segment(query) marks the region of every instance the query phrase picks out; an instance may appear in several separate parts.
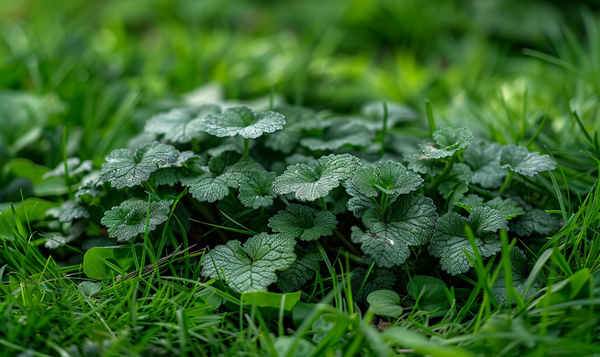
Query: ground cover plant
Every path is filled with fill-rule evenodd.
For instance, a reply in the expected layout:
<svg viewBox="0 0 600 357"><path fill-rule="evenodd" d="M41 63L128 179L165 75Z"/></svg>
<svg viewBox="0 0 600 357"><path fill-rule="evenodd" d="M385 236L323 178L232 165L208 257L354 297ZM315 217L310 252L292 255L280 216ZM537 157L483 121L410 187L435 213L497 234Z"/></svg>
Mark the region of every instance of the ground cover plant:
<svg viewBox="0 0 600 357"><path fill-rule="evenodd" d="M590 9L554 19L559 28L531 26L518 37L506 27L483 24L490 37L482 41L441 14L431 20L452 28L457 41L483 46L483 50L455 51L441 42L425 49L399 51L396 57L385 54L375 62L348 64L345 51L352 49L352 41L336 39L343 28L377 49L402 38L410 44L428 37L427 31L403 30L383 36L375 23L411 19L411 5L381 2L376 9L358 2L343 8L330 29L327 18L317 17L298 42L306 49L325 28L323 39L297 63L289 46L275 51L263 36L273 30L270 20L256 26L254 34L231 34L226 27L179 28L180 23L193 23L191 2L155 3L147 9L190 10L175 21L162 19L160 28L172 35L156 39L156 47L136 47L144 18L153 19L146 9L130 9L128 21L112 17L84 48L76 46L77 34L60 32L61 22L8 22L0 50L11 54L2 65L0 120L9 130L0 131L0 354L24 356L76 356L267 355L271 356L368 355L500 356L593 355L599 350L598 232L600 148L597 131L597 55L598 23ZM411 72L418 80L396 73L401 89L388 78L397 63L408 66L407 53L424 58ZM177 38L205 38L205 48L193 50L193 41L178 44L172 59L156 60ZM454 15L486 18L475 4L469 10L440 1ZM228 39L257 47L247 52L235 46L222 53L218 44ZM556 7L524 1L535 13L556 16ZM239 21L237 13L220 6L201 10ZM260 15L274 21L290 12L276 6ZM261 66L270 55L286 69L273 72ZM102 10L113 15L128 2L108 2ZM195 88L208 79L225 80L223 95L211 84ZM505 44L528 47L525 54L499 51ZM56 41L28 48L55 29ZM312 8L308 4L290 19L308 18ZM569 16L583 18L584 29L569 25ZM447 61L447 68L427 61L429 54ZM163 71L173 58L183 65L173 72ZM212 64L224 52L226 72ZM87 25L68 22L86 38ZM345 77L354 72L368 73L363 79ZM34 18L43 10L20 9ZM536 41L537 35L548 39L553 48ZM136 74L138 60L147 68ZM65 1L65 11L79 6ZM191 75L201 67L204 78ZM536 24L536 14L523 23ZM573 34L583 32L588 43ZM152 54L141 61L138 52Z"/></svg>

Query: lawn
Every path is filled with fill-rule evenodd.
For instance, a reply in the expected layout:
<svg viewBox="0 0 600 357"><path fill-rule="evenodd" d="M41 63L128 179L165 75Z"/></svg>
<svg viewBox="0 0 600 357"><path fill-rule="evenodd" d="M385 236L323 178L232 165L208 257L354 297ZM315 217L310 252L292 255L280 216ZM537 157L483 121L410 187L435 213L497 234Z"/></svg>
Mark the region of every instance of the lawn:
<svg viewBox="0 0 600 357"><path fill-rule="evenodd" d="M101 2L24 0L0 2L0 356L470 356L597 356L600 348L600 189L596 182L600 171L600 4L596 1L435 0L426 2L385 0L273 1L114 0Z"/></svg>

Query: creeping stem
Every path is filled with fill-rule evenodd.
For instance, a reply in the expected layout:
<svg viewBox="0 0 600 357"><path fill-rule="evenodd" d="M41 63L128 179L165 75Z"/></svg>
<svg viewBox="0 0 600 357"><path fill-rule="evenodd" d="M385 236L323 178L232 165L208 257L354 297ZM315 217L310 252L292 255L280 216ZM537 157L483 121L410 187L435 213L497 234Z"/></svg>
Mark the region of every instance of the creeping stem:
<svg viewBox="0 0 600 357"><path fill-rule="evenodd" d="M509 187L514 174L514 172L509 169L507 169L508 171L508 175L504 183L500 189L499 192L500 195L503 195L504 193L508 188Z"/></svg>
<svg viewBox="0 0 600 357"><path fill-rule="evenodd" d="M244 139L244 152L243 156L249 156L249 139L245 138Z"/></svg>

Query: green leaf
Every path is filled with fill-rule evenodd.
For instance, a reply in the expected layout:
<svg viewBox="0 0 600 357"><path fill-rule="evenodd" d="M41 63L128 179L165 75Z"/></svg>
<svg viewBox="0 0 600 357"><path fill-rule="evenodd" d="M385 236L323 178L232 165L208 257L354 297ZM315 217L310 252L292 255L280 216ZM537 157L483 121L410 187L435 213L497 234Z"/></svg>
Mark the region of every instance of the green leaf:
<svg viewBox="0 0 600 357"><path fill-rule="evenodd" d="M420 275L412 278L407 285L407 292L416 300L420 297L418 306L421 310L428 311L433 311L439 308L441 309L432 314L429 314L430 317L437 317L442 316L446 313L450 306L450 303L446 297L444 290L448 286L440 279L429 276Z"/></svg>
<svg viewBox="0 0 600 357"><path fill-rule="evenodd" d="M189 160L202 158L198 155L197 155L191 151L185 151L181 152L177 160L169 164L161 165L159 169L151 174L151 178L157 186L161 185L165 185L174 186L182 178L187 174L187 170L184 166Z"/></svg>
<svg viewBox="0 0 600 357"><path fill-rule="evenodd" d="M101 223L106 226L111 237L116 237L119 242L127 242L138 234L145 232L148 205L150 205L148 227L149 231L155 230L158 225L163 223L167 220L170 213L170 205L174 202L170 200L153 201L149 203L143 199L133 198L122 202L119 206L114 207L110 210L105 212L104 216L101 220Z"/></svg>
<svg viewBox="0 0 600 357"><path fill-rule="evenodd" d="M389 161L378 162L377 168L366 164L358 168L351 180L355 188L363 195L367 197L378 197L380 192L390 195L406 194L416 190L422 184L423 180L420 176L408 173L406 169L402 164Z"/></svg>
<svg viewBox="0 0 600 357"><path fill-rule="evenodd" d="M298 245L296 245L296 253L297 257L293 264L288 269L278 272L277 287L284 292L291 292L300 290L307 282L313 279L319 267L320 262L323 258L317 247L313 245L309 246L306 250Z"/></svg>
<svg viewBox="0 0 600 357"><path fill-rule="evenodd" d="M271 172L266 172L258 170L253 170L250 174L249 178L241 183L238 197L241 203L246 207L257 209L260 207L268 207L272 205L274 200L277 196L273 191L272 186L276 176L276 174Z"/></svg>
<svg viewBox="0 0 600 357"><path fill-rule="evenodd" d="M63 246L80 237L86 230L89 224L87 220L78 220L70 226L68 235L64 236L55 235L50 238L48 238L44 246L49 249L55 249L59 247Z"/></svg>
<svg viewBox="0 0 600 357"><path fill-rule="evenodd" d="M388 290L379 290L373 292L368 295L367 300L370 305L369 309L370 308L375 314L380 315L393 317L397 317L401 315L404 310L400 304L401 298L396 292Z"/></svg>
<svg viewBox="0 0 600 357"><path fill-rule="evenodd" d="M98 196L104 193L103 186L103 182L99 180L90 180L86 181L83 185L79 187L78 191L75 192L75 198L78 198L84 195L88 194L92 197Z"/></svg>
<svg viewBox="0 0 600 357"><path fill-rule="evenodd" d="M280 151L286 154L290 154L298 144L301 138L302 132L304 129L308 129L319 126L319 122L316 118L314 111L308 108L292 106L282 106L274 108L274 111L282 114L285 118L286 123L283 129L275 132L269 136L268 140L264 141L265 146L276 151Z"/></svg>
<svg viewBox="0 0 600 357"><path fill-rule="evenodd" d="M165 113L161 113L150 118L147 122L144 128L144 132L159 135L164 135L165 139L173 142L186 143L198 138L202 133L202 122L206 115L222 112L218 105L204 105L197 108L177 108Z"/></svg>
<svg viewBox="0 0 600 357"><path fill-rule="evenodd" d="M543 282L539 277L535 280L531 288L524 297L523 295L530 270L528 267L528 260L524 252L517 247L513 247L510 254L512 281L514 287L524 300L527 300L537 293L538 290L543 287ZM506 302L507 296L505 276L504 267L502 267L495 282L494 283L491 291L497 302L501 303Z"/></svg>
<svg viewBox="0 0 600 357"><path fill-rule="evenodd" d="M229 194L229 187L235 188L239 188L241 183L245 181L251 171L259 168L255 161L249 157L242 157L239 153L231 151L226 151L217 156L212 158L209 162L208 166L194 166L190 168L190 172L188 176L180 179L181 185L189 187L189 191L193 197L202 202L206 201L211 202L222 200L225 196Z"/></svg>
<svg viewBox="0 0 600 357"><path fill-rule="evenodd" d="M336 228L338 222L335 216L330 211L317 211L307 206L296 204L290 204L285 210L281 210L271 218L270 217L268 226L272 228L274 232L280 232L284 235L294 238L299 238L304 241L311 241L319 239L322 236L330 236Z"/></svg>
<svg viewBox="0 0 600 357"><path fill-rule="evenodd" d="M102 164L100 179L105 182L110 182L112 187L119 189L136 186L150 179L151 174L156 171L162 166L176 161L180 155L179 151L172 146L153 142L142 146L134 152L128 149L119 149L112 152L106 158L106 163Z"/></svg>
<svg viewBox="0 0 600 357"><path fill-rule="evenodd" d="M373 207L366 211L362 219L368 232L364 232L356 226L352 227L352 233L351 238L354 243L361 244L362 251L374 260L378 266L387 267L403 264L410 255L409 246L414 246L426 244L434 233L437 217L435 205L430 198L416 194L400 195L391 205L389 209L385 214L377 207Z"/></svg>
<svg viewBox="0 0 600 357"><path fill-rule="evenodd" d="M304 164L297 164L289 166L283 174L275 179L273 189L276 194L282 195L291 193L295 194L296 199L303 201L312 201L319 198L327 196L332 189L339 186L340 182L351 177L353 173L359 165L359 159L349 154L337 155L333 154L321 157L317 162L314 168Z"/></svg>
<svg viewBox="0 0 600 357"><path fill-rule="evenodd" d="M76 157L72 157L67 159L67 164L69 171L70 176L74 176L80 173L85 172L90 172L93 168L93 161L87 160L82 163L80 159ZM65 172L64 161L61 161L55 169L46 173L42 176L43 180L49 177L55 177L64 176Z"/></svg>
<svg viewBox="0 0 600 357"><path fill-rule="evenodd" d="M535 176L538 172L556 169L557 165L550 157L549 155L541 155L537 152L530 152L524 147L520 147L513 145L508 145L503 148L501 154L500 163L502 170L507 168L514 172L518 173L522 175L531 177Z"/></svg>
<svg viewBox="0 0 600 357"><path fill-rule="evenodd" d="M81 282L78 286L78 291L86 297L91 297L95 294L102 289L103 285L101 282L95 283L96 282L87 281L83 281L85 282Z"/></svg>
<svg viewBox="0 0 600 357"><path fill-rule="evenodd" d="M460 200L466 191L464 188L468 187L468 185L471 181L473 174L470 168L466 164L462 163L455 163L449 173L447 178L437 186L438 191L444 198L448 196L451 191L455 191L454 198ZM456 197L457 190L459 186L463 187L464 192L461 193L460 197Z"/></svg>
<svg viewBox="0 0 600 357"><path fill-rule="evenodd" d="M271 235L264 232L247 240L243 245L237 240L230 240L224 245L219 245L205 255L202 263L203 267L201 274L206 277L228 281L230 288L237 292L260 291L266 291L268 286L277 281L276 271L281 271L289 268L296 258L294 251L295 242L294 238L277 234Z"/></svg>
<svg viewBox="0 0 600 357"><path fill-rule="evenodd" d="M283 115L272 111L255 113L249 106L237 106L228 108L221 114L210 114L206 116L202 122L202 130L212 135L219 137L230 137L239 135L247 139L260 137L264 133L271 133L282 129L286 122Z"/></svg>
<svg viewBox="0 0 600 357"><path fill-rule="evenodd" d="M447 164L443 161L428 158L427 156L420 152L415 152L413 153L408 153L404 154L404 161L408 162L407 168L417 173L428 174L434 176L441 174L444 170Z"/></svg>
<svg viewBox="0 0 600 357"><path fill-rule="evenodd" d="M300 301L301 292L289 293L277 293L261 291L254 291L250 292L241 293L241 301L243 305L249 305L266 308L270 308L280 310L282 301L284 302L283 309L286 311L291 311L297 302ZM286 301L283 301L284 297Z"/></svg>
<svg viewBox="0 0 600 357"><path fill-rule="evenodd" d="M352 270L351 285L351 289L354 296L354 300L360 303L364 303L367 302L367 296L372 292L379 290L393 290L395 282L398 280L394 272L388 269L382 268L374 270L372 272L367 279L367 283L363 284L367 270L363 268L357 268ZM362 290L359 289L362 285ZM359 291L360 290L360 295L358 295Z"/></svg>
<svg viewBox="0 0 600 357"><path fill-rule="evenodd" d="M502 150L502 145L495 143L489 143L484 140L479 140L469 145L465 150L463 156L464 162L470 166L473 172L472 183L477 184L486 189L501 187L508 173L500 167L500 158Z"/></svg>
<svg viewBox="0 0 600 357"><path fill-rule="evenodd" d="M526 210L524 214L517 220L511 221L511 228L518 236L531 236L534 232L548 237L553 231L557 231L560 227L560 219L540 209L534 208L535 209Z"/></svg>
<svg viewBox="0 0 600 357"><path fill-rule="evenodd" d="M486 206L499 211L502 216L509 220L525 213L523 209L519 203L509 198L503 200L501 197L497 197L484 203L484 199L474 194L470 194L465 197L459 202L455 202L454 205L461 207L470 212L476 207Z"/></svg>
<svg viewBox="0 0 600 357"><path fill-rule="evenodd" d="M473 134L469 128L464 127L455 129L451 128L444 128L433 133L433 142L426 142L420 145L419 148L425 156L431 159L439 159L451 156L459 150L467 147L473 138Z"/></svg>
<svg viewBox="0 0 600 357"><path fill-rule="evenodd" d="M481 256L485 258L492 256L501 250L502 245L496 232L500 229L508 230L507 222L499 212L489 207L476 207L472 211L468 219L454 212L448 213L438 219L434 234L429 245L429 251L432 256L440 258L441 268L453 275L464 273L470 269L471 264L463 253L463 250L467 251L470 256L475 259L473 251L464 230L464 225L469 225L474 232L476 245Z"/></svg>
<svg viewBox="0 0 600 357"><path fill-rule="evenodd" d="M66 201L61 205L61 210L62 210L58 216L59 221L62 223L66 222L70 222L75 219L84 218L90 218L90 215L87 209L78 202L74 200Z"/></svg>
<svg viewBox="0 0 600 357"><path fill-rule="evenodd" d="M366 196L361 193L351 180L345 180L344 184L346 191L351 197L346 204L349 211L353 212L354 216L360 219L368 209L375 206L373 199Z"/></svg>
<svg viewBox="0 0 600 357"><path fill-rule="evenodd" d="M90 249L85 253L83 263L83 272L90 278L100 280L126 274L131 271L136 269L135 264L134 253L141 260L143 248L143 244L136 244L133 250L130 245L107 247L94 247ZM121 269L117 271L113 271L111 267L104 262L104 260Z"/></svg>
<svg viewBox="0 0 600 357"><path fill-rule="evenodd" d="M324 135L320 137L307 137L300 140L300 144L307 147L311 150L315 151L322 150L336 150L345 145L359 146L364 147L370 145L376 136L375 132L362 122L358 121L339 120L335 120L333 125L326 130Z"/></svg>

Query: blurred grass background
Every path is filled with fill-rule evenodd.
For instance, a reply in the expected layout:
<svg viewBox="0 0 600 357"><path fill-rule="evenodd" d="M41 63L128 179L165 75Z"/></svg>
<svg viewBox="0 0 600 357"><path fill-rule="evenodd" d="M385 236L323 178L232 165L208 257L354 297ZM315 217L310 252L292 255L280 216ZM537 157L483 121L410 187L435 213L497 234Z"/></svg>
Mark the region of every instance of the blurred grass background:
<svg viewBox="0 0 600 357"><path fill-rule="evenodd" d="M152 114L186 101L254 98L268 95L272 88L289 103L353 113L368 99L403 102L423 113L423 98L431 98L437 116L448 125L472 127L477 135L505 143L518 141L513 121L523 114L533 129L547 111L551 120L539 139L556 151L573 144L581 133L571 114L576 110L592 133L600 124L597 102L600 91L600 32L598 22L599 1L471 0L467 1L361 0L222 1L162 0L118 0L95 2L72 0L36 1L1 1L0 6L0 158L0 189L5 189L18 175L8 163L20 156L51 169L61 161L62 125L68 130L68 155L93 160L98 167L110 150L125 147Z"/></svg>

